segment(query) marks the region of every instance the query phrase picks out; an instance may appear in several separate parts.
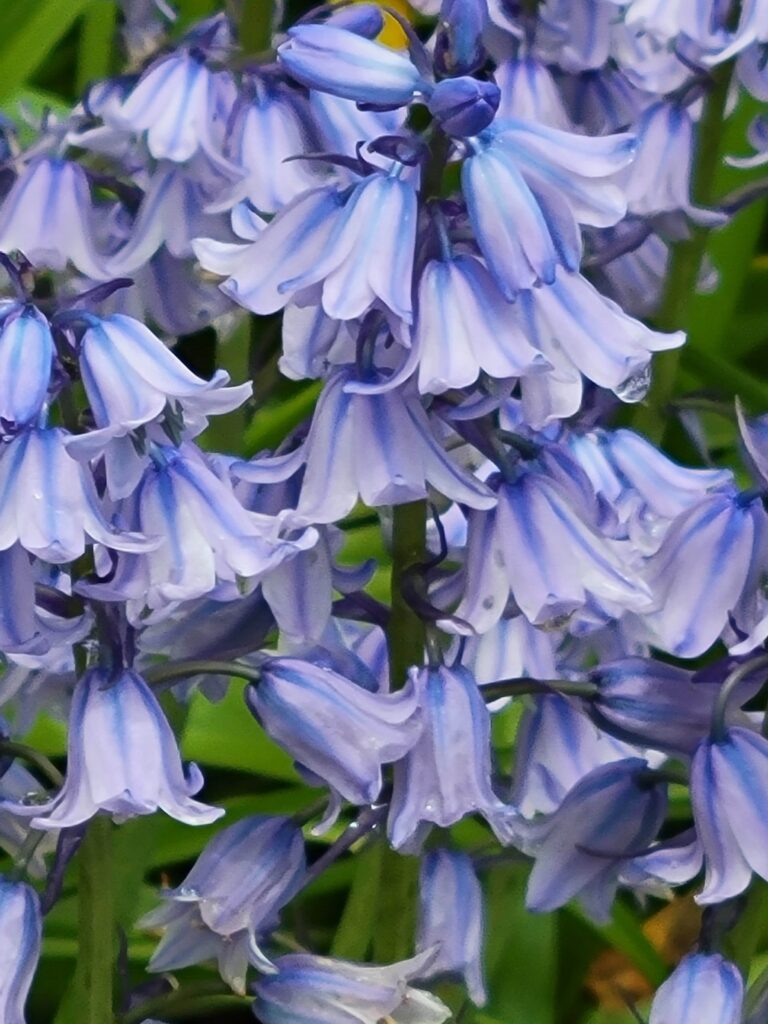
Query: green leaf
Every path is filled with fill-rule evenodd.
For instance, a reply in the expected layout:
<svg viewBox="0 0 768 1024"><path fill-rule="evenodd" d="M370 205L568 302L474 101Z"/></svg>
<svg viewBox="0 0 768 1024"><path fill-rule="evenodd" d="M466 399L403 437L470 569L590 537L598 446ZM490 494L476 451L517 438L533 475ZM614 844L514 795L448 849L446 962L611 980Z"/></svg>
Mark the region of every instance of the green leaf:
<svg viewBox="0 0 768 1024"><path fill-rule="evenodd" d="M245 434L245 449L247 454L251 455L263 450L274 448L285 438L287 434L311 415L321 389L321 382L306 382L291 396L278 402L271 402L262 407L255 415Z"/></svg>
<svg viewBox="0 0 768 1024"><path fill-rule="evenodd" d="M494 869L487 882L486 962L490 999L483 1015L513 1024L555 1024L557 997L557 916L552 914L532 914L525 907L525 890L528 872L526 867L516 865Z"/></svg>
<svg viewBox="0 0 768 1024"><path fill-rule="evenodd" d="M11 2L3 5L0 21L0 100L16 92L39 67L80 16L88 9L95 0L35 0L30 3Z"/></svg>
<svg viewBox="0 0 768 1024"><path fill-rule="evenodd" d="M77 60L76 81L76 91L80 96L92 82L107 77L112 69L112 64L115 51L115 40L117 16L117 5L114 0L101 0L90 6L83 15Z"/></svg>
<svg viewBox="0 0 768 1024"><path fill-rule="evenodd" d="M331 955L342 959L363 960L368 952L373 935L375 917L374 913L379 897L382 864L385 845L380 841L372 841L354 859L354 878L331 947Z"/></svg>
<svg viewBox="0 0 768 1024"><path fill-rule="evenodd" d="M289 755L269 739L245 706L241 685L232 682L223 701L213 704L198 692L192 699L181 743L182 754L185 758L211 766L241 770L268 778L296 783L299 779Z"/></svg>

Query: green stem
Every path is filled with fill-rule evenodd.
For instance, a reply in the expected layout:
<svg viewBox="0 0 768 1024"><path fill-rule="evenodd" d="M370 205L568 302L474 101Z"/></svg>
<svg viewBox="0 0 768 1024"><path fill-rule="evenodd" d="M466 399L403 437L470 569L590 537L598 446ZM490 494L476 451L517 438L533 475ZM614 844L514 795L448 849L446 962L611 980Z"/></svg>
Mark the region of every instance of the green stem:
<svg viewBox="0 0 768 1024"><path fill-rule="evenodd" d="M144 678L149 685L154 686L185 679L201 674L227 675L258 683L262 677L260 669L234 661L216 660L192 660L164 663L147 669L144 674Z"/></svg>
<svg viewBox="0 0 768 1024"><path fill-rule="evenodd" d="M150 1018L172 1019L182 1017L201 1016L212 1012L242 1009L249 1004L244 997L234 995L228 987L221 982L212 981L189 985L145 1002L120 1017L120 1024L140 1024Z"/></svg>
<svg viewBox="0 0 768 1024"><path fill-rule="evenodd" d="M481 694L486 702L509 696L519 696L527 694L549 694L554 693L582 697L588 699L593 697L598 693L599 687L594 683L586 681L554 679L550 680L541 680L524 677L518 679L504 680L481 686Z"/></svg>
<svg viewBox="0 0 768 1024"><path fill-rule="evenodd" d="M404 685L409 667L423 665L425 644L425 625L410 606L403 592L404 577L412 567L424 561L426 553L427 504L423 500L394 507L392 539L391 611L388 629L391 689L396 690ZM376 907L373 937L373 951L376 961L388 963L403 959L411 954L415 927L418 859L401 855L388 848L383 852L379 884L369 897Z"/></svg>
<svg viewBox="0 0 768 1024"><path fill-rule="evenodd" d="M35 749L25 744L10 740L0 740L0 754L7 754L24 760L36 767L55 787L59 788L63 785L64 779L62 775L56 767L46 756Z"/></svg>
<svg viewBox="0 0 768 1024"><path fill-rule="evenodd" d="M655 319L655 326L662 331L686 330L690 320L690 311L709 239L710 229L699 225L693 225L690 238L677 243L672 247L671 258L660 309ZM694 204L705 207L714 202L713 187L720 164L720 150L732 65L727 64L713 72L713 86L706 100L699 127L691 193ZM653 381L645 402L636 408L632 424L656 444L662 441L667 424L667 408L672 397L681 358L681 348L656 355L653 365Z"/></svg>
<svg viewBox="0 0 768 1024"><path fill-rule="evenodd" d="M115 928L112 837L113 824L107 816L97 816L91 820L86 835L78 852L79 872L78 901L78 927L79 949L74 981L75 1003L78 1008L78 1021L82 1024L110 1024L113 1020L113 979L115 955Z"/></svg>
<svg viewBox="0 0 768 1024"><path fill-rule="evenodd" d="M408 669L413 666L421 666L424 660L425 630L424 624L408 602L403 591L403 580L410 569L425 560L427 511L426 500L395 506L393 513L392 542L391 613L388 630L391 689L400 689L405 683Z"/></svg>
<svg viewBox="0 0 768 1024"><path fill-rule="evenodd" d="M239 23L239 39L242 50L246 55L262 53L270 48L272 41L274 6L272 0L242 0L241 13Z"/></svg>

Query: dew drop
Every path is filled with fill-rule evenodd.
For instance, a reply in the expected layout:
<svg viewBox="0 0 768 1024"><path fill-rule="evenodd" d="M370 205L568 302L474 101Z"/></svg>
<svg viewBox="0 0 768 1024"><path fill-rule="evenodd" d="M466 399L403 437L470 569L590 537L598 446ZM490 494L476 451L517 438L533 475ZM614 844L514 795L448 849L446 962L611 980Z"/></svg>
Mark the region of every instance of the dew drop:
<svg viewBox="0 0 768 1024"><path fill-rule="evenodd" d="M621 401L628 403L636 403L642 401L646 396L650 386L651 380L651 370L649 365L641 371L629 377L613 390L614 392Z"/></svg>

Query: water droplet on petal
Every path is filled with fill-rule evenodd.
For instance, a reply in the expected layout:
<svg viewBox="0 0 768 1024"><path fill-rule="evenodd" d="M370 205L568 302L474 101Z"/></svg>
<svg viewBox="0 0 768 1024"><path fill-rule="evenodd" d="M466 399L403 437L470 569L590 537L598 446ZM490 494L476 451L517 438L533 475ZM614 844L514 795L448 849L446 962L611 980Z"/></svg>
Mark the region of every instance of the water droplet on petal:
<svg viewBox="0 0 768 1024"><path fill-rule="evenodd" d="M651 380L651 370L649 365L640 372L629 377L617 387L613 391L621 401L628 403L636 403L642 401L646 396L650 386Z"/></svg>

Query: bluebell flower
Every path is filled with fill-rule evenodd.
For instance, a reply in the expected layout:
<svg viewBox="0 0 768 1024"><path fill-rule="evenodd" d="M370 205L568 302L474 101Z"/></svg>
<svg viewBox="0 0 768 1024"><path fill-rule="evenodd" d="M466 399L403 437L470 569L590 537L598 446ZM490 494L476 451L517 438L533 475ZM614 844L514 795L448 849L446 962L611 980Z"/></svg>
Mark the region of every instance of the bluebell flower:
<svg viewBox="0 0 768 1024"><path fill-rule="evenodd" d="M22 251L33 264L63 271L69 261L83 274L95 280L103 280L111 276L106 267L106 258L98 252L96 241L96 228L88 181L84 170L79 164L58 158L38 157L25 166L0 207L0 252Z"/></svg>
<svg viewBox="0 0 768 1024"><path fill-rule="evenodd" d="M0 305L0 420L19 426L25 425L37 417L45 401L50 381L54 352L54 344L49 323L40 311L30 304L8 302Z"/></svg>
<svg viewBox="0 0 768 1024"><path fill-rule="evenodd" d="M243 169L245 175L208 206L210 210L227 209L244 198L257 209L266 213L276 212L303 192L319 184L318 173L311 161L291 159L308 151L311 116L305 100L296 91L272 83L267 76L252 78L249 83L252 95L236 107L227 149L227 157Z"/></svg>
<svg viewBox="0 0 768 1024"><path fill-rule="evenodd" d="M531 345L507 301L481 261L470 255L458 255L451 259L432 260L424 267L419 284L417 316L414 331L414 343L418 350L418 386L422 393L439 393L448 389L465 387L476 380L481 370L496 378L513 378L546 371L550 366L544 355Z"/></svg>
<svg viewBox="0 0 768 1024"><path fill-rule="evenodd" d="M302 767L306 768L349 802L360 805L375 802L382 785L382 765L398 760L412 748L421 731L418 700L412 686L391 694L370 691L326 666L318 666L298 658L276 657L263 663L261 682L247 689L248 706L272 738L287 750Z"/></svg>
<svg viewBox="0 0 768 1024"><path fill-rule="evenodd" d="M665 42L672 41L682 35L706 49L723 49L728 40L725 23L730 7L724 0L631 0L624 14L624 19L628 27L657 37Z"/></svg>
<svg viewBox="0 0 768 1024"><path fill-rule="evenodd" d="M559 89L549 68L541 61L529 54L522 54L498 62L494 76L501 93L498 115L500 121L510 119L536 122L564 131L570 130L572 126Z"/></svg>
<svg viewBox="0 0 768 1024"><path fill-rule="evenodd" d="M646 109L635 126L638 142L637 152L625 186L629 212L638 216L647 217L667 213L682 212L696 222L708 225L723 224L727 218L722 214L693 206L690 195L694 145L694 123L687 108L679 104L659 101Z"/></svg>
<svg viewBox="0 0 768 1024"><path fill-rule="evenodd" d="M429 88L408 56L347 30L330 25L302 24L288 30L288 40L278 48L278 57L284 68L303 85L346 99L379 105L400 106L408 104L414 97Z"/></svg>
<svg viewBox="0 0 768 1024"><path fill-rule="evenodd" d="M521 468L515 480L498 483L498 506L490 511L470 511L468 538L464 568L465 592L455 613L482 633L495 624L505 610L510 596L529 621L538 626L572 614L591 599L629 610L644 611L652 606L651 591L630 561L631 548L626 543L601 534L598 528L596 504L591 507L577 487L531 463Z"/></svg>
<svg viewBox="0 0 768 1024"><path fill-rule="evenodd" d="M285 516L268 516L250 512L240 504L227 480L221 478L192 441L178 447L152 445L151 458L134 493L118 505L116 514L123 522L133 523L155 541L151 558L126 556L118 559L117 564L104 565L105 581L80 585L81 591L101 600L127 600L130 614L139 616L147 609L162 609L175 602L202 597L221 585L229 585L231 597L237 595L237 580L263 576L287 558L317 543L315 530L284 531Z"/></svg>
<svg viewBox="0 0 768 1024"><path fill-rule="evenodd" d="M301 831L288 817L269 817L256 815L245 818L217 833L207 845L182 883L174 889L163 892L164 904L141 919L140 928L168 927L150 962L150 971L172 970L209 958L212 943L218 943L217 957L226 981L242 995L245 991L245 967L236 970L234 957L226 948L229 943L243 951L249 962L266 967L270 965L259 948L259 941L276 926L280 910L300 888L306 871L304 843ZM195 944L189 940L197 935L200 957L193 959Z"/></svg>
<svg viewBox="0 0 768 1024"><path fill-rule="evenodd" d="M756 497L723 490L710 494L675 519L666 534L660 548L650 561L647 578L656 599L657 608L643 618L655 645L680 657L695 657L707 650L721 634L735 611L751 577L760 570L759 556L766 532L766 514Z"/></svg>
<svg viewBox="0 0 768 1024"><path fill-rule="evenodd" d="M104 318L88 316L79 349L79 361L83 382L96 425L105 430L107 436L128 432L159 417L168 404L179 409L186 420L190 418L201 428L207 415L226 413L238 407L251 395L250 383L226 388L230 375L219 369L209 381L203 380L188 369L149 328L134 318L119 313Z"/></svg>
<svg viewBox="0 0 768 1024"><path fill-rule="evenodd" d="M483 45L483 34L488 24L488 14L486 0L443 0L440 9L438 29L435 41L434 56L435 67L441 74L456 75L469 75L483 64L485 57L485 49Z"/></svg>
<svg viewBox="0 0 768 1024"><path fill-rule="evenodd" d="M597 70L593 70L574 76L567 76L561 79L562 97L571 122L568 126L582 128L588 136L599 136L624 130L627 125L633 125L638 119L647 100L646 95L633 85L623 70L610 63Z"/></svg>
<svg viewBox="0 0 768 1024"><path fill-rule="evenodd" d="M46 795L44 789L33 775L17 761L13 761L0 776L0 847L15 861L24 862L26 871L33 878L44 879L49 871L45 858L55 850L58 835L53 831L41 839L40 834L32 830L28 818L13 814L6 806L17 802L36 803L44 802Z"/></svg>
<svg viewBox="0 0 768 1024"><path fill-rule="evenodd" d="M145 681L135 672L125 669L114 676L102 669L90 669L78 683L73 694L69 723L67 775L61 791L46 805L16 808L18 813L33 814L32 826L39 829L73 828L103 810L119 821L163 809L170 816L190 825L207 824L219 818L224 811L191 799L204 783L198 767L192 764L184 771L174 734L156 698Z"/></svg>
<svg viewBox="0 0 768 1024"><path fill-rule="evenodd" d="M500 103L500 90L496 84L465 76L457 78L443 80L436 85L427 103L430 112L446 133L452 136L475 136L488 127L494 119Z"/></svg>
<svg viewBox="0 0 768 1024"><path fill-rule="evenodd" d="M648 1024L741 1024L744 993L744 981L737 967L718 954L694 953L683 958L668 979L663 983L655 994Z"/></svg>
<svg viewBox="0 0 768 1024"><path fill-rule="evenodd" d="M25 1024L24 1005L29 991L40 954L42 921L38 895L29 885L0 878L0 932L3 940L0 958L0 1018L6 1024Z"/></svg>
<svg viewBox="0 0 768 1024"><path fill-rule="evenodd" d="M345 366L331 375L318 401L306 443L287 456L233 465L233 474L256 483L289 477L305 464L297 514L302 522L327 523L339 520L353 508L358 498L371 507L411 501L426 497L428 484L449 498L472 507L489 508L496 500L485 485L452 462L442 447L417 396L398 388L378 393L357 393L355 372ZM334 481L333 489L327 486L330 479Z"/></svg>
<svg viewBox="0 0 768 1024"><path fill-rule="evenodd" d="M282 285L316 264L327 252L328 244L343 214L344 196L332 185L304 192L282 209L269 223L268 230L263 230L246 245L230 250L226 264L222 264L219 250L220 242L212 252L210 244L193 246L204 269L231 275L221 286L224 293L237 303L259 314L273 313L286 305L293 295Z"/></svg>
<svg viewBox="0 0 768 1024"><path fill-rule="evenodd" d="M478 1006L484 1006L487 998L483 974L482 949L484 934L484 912L482 887L475 873L471 857L465 852L439 849L428 852L422 859L419 886L419 918L416 947L418 951L426 951L438 947L437 957L427 966L422 976L428 978L446 974L457 974L462 976L471 1000Z"/></svg>
<svg viewBox="0 0 768 1024"><path fill-rule="evenodd" d="M749 885L753 872L768 880L768 829L763 808L768 794L768 740L741 726L730 726L721 737L704 740L696 752L692 761L690 786L695 825L703 850L706 873L704 887L696 901L703 904L717 903L739 894Z"/></svg>
<svg viewBox="0 0 768 1024"><path fill-rule="evenodd" d="M664 333L651 329L639 320L626 314L615 302L600 293L580 274L565 273L561 270L553 283L546 287L521 291L513 311L529 340L557 365L556 354L559 350L586 377L598 385L612 390L624 401L637 401L644 396L645 388L638 394L634 392L635 382L647 376L652 353L680 347L686 341L683 331Z"/></svg>
<svg viewBox="0 0 768 1024"><path fill-rule="evenodd" d="M397 1024L442 1024L452 1013L436 996L410 985L411 980L420 975L437 952L431 950L404 961L387 966L371 966L306 954L289 954L276 959L277 972L261 979L255 987L256 999L252 1009L257 1019L265 1024L306 1024L310 1020L318 1024L374 1024L386 1018Z"/></svg>
<svg viewBox="0 0 768 1024"><path fill-rule="evenodd" d="M595 768L620 761L637 753L636 748L597 727L578 703L557 693L533 697L523 711L516 743L511 803L527 818L556 811L570 791Z"/></svg>
<svg viewBox="0 0 768 1024"><path fill-rule="evenodd" d="M417 197L413 187L396 166L390 173L372 173L344 192L328 187L304 193L282 210L245 252L240 264L221 287L231 298L255 312L268 313L283 307L295 294L320 284L323 309L332 319L353 319L363 314L378 300L408 323L412 317L412 276L417 214Z"/></svg>
<svg viewBox="0 0 768 1024"><path fill-rule="evenodd" d="M662 519L672 520L694 506L710 492L728 489L733 483L733 473L728 469L692 468L679 465L639 434L626 429L594 431L586 434L571 434L567 440L569 447L590 476L595 487L614 505L620 504L623 498ZM605 459L605 473L599 486L594 474L595 462L601 456Z"/></svg>
<svg viewBox="0 0 768 1024"><path fill-rule="evenodd" d="M423 731L404 758L396 763L394 771L394 786L387 829L392 846L411 852L419 848L432 823L446 828L467 815L477 813L485 818L501 842L509 842L513 835L515 813L494 792L491 779L490 716L476 680L464 667L412 668L408 674L423 718Z"/></svg>
<svg viewBox="0 0 768 1024"><path fill-rule="evenodd" d="M568 72L577 73L599 68L605 64L610 56L613 24L619 17L614 0L545 0L540 13L541 23L538 35L540 47L552 61Z"/></svg>
<svg viewBox="0 0 768 1024"><path fill-rule="evenodd" d="M235 178L239 180L240 174L221 175L212 185L199 181L197 176L186 169L164 161L154 172L146 186L146 190L130 227L126 228L127 238L106 260L106 267L112 277L131 275L148 263L163 246L174 257L187 258L192 255L192 240L198 237L226 235L226 220L222 214L214 214L210 209L210 194L219 195L223 186L221 177L227 185Z"/></svg>
<svg viewBox="0 0 768 1024"><path fill-rule="evenodd" d="M587 703L587 709L601 727L632 743L681 755L691 754L709 731L715 702L720 688L718 683L694 682L690 671L650 659L632 657L602 664L590 672L590 678L598 684L598 693Z"/></svg>
<svg viewBox="0 0 768 1024"><path fill-rule="evenodd" d="M578 898L589 914L599 920L608 919L624 861L629 856L645 849L656 836L665 818L667 806L666 789L661 781L648 778L648 762L636 757L595 768L570 791L557 810L547 820L531 822L525 848L535 859L528 885L526 903L529 909L539 912L552 911L574 898Z"/></svg>
<svg viewBox="0 0 768 1024"><path fill-rule="evenodd" d="M222 136L226 119L235 97L234 85L228 73L210 71L200 55L182 49L155 62L147 69L121 106L115 118L117 124L139 133L146 131L147 146L152 157L182 163L190 159L200 150L215 157L220 148L218 136Z"/></svg>
<svg viewBox="0 0 768 1024"><path fill-rule="evenodd" d="M570 271L578 270L582 249L579 224L607 227L620 221L626 211L626 200L616 177L633 161L635 138L626 134L589 138L526 121L499 121L467 142L470 152L462 167L462 186L472 226L479 245L503 292L511 298L518 289L553 283L558 265Z"/></svg>
<svg viewBox="0 0 768 1024"><path fill-rule="evenodd" d="M50 562L59 563L72 561L84 553L87 537L113 550L136 552L152 549L157 543L138 533L125 532L115 528L106 520L90 472L68 454L66 444L69 435L61 428L32 428L17 435L0 449L0 551L18 542L30 553Z"/></svg>

